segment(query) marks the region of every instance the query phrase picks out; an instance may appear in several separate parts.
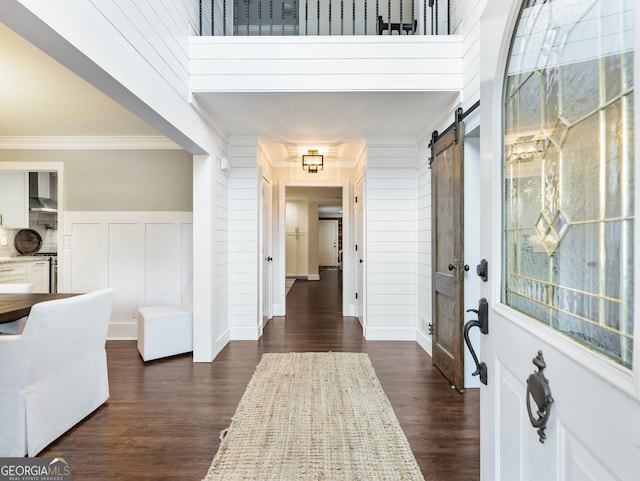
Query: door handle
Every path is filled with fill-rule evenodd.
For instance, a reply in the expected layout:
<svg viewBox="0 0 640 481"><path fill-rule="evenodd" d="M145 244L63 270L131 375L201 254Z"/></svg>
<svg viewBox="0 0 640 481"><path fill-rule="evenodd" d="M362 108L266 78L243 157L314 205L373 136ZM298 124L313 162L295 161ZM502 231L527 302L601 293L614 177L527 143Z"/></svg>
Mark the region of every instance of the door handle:
<svg viewBox="0 0 640 481"><path fill-rule="evenodd" d="M538 351L537 355L532 361L534 365L538 368L538 371L530 375L527 381L526 404L530 421L533 427L537 429L540 443L544 443L546 439L546 426L550 416L551 410L551 406L554 401L550 391L549 382L543 372L546 367L546 363L543 357L542 351ZM532 414L530 402L532 396L537 407L536 417Z"/></svg>
<svg viewBox="0 0 640 481"><path fill-rule="evenodd" d="M270 256L265 259L269 262L271 262L273 259L273 257Z"/></svg>
<svg viewBox="0 0 640 481"><path fill-rule="evenodd" d="M484 297L479 302L478 309L470 309L466 312L473 312L478 315L478 319L469 321L464 326L463 333L465 342L468 347L476 366L476 370L471 374L474 376L479 375L481 383L487 385L488 379L487 365L483 362L479 362L476 352L471 343L469 336L470 329L474 327L478 327L482 334L488 334L488 303Z"/></svg>
<svg viewBox="0 0 640 481"><path fill-rule="evenodd" d="M360 259L359 262L362 263L363 263L363 259Z"/></svg>

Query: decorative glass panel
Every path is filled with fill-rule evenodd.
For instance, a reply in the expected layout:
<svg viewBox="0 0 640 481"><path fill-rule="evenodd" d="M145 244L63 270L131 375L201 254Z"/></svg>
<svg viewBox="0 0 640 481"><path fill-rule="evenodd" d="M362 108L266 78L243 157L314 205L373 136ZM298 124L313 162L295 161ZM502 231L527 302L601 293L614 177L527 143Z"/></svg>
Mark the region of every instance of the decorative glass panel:
<svg viewBox="0 0 640 481"><path fill-rule="evenodd" d="M510 50L504 93L504 264L503 301L510 306L629 367L632 363L633 330L634 196L633 53L633 0L524 0Z"/></svg>

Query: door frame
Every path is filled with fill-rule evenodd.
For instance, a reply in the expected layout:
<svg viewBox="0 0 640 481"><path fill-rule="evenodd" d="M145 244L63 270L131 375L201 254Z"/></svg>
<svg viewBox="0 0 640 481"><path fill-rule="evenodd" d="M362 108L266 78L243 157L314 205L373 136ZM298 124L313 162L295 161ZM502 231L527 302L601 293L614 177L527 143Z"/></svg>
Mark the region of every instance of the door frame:
<svg viewBox="0 0 640 481"><path fill-rule="evenodd" d="M286 221L285 212L287 187L342 187L343 228L343 280L342 284L343 294L343 303L342 310L344 316L355 316L353 277L353 254L351 251L352 239L351 193L349 181L328 181L320 182L293 180L281 180L278 184L278 210L277 217L278 221L277 232L277 238L273 244L278 246L274 256L275 267L273 275L274 281L274 316L286 316L285 259Z"/></svg>
<svg viewBox="0 0 640 481"><path fill-rule="evenodd" d="M264 170L260 168L260 183L259 187L261 194L260 196L259 217L260 226L259 231L259 257L261 261L259 267L259 281L258 292L259 298L258 305L259 309L258 328L258 336L261 337L265 326L273 316L273 266L270 264L268 268L270 280L264 279L264 265L265 261L264 256L272 256L273 248L273 183L271 179ZM271 185L271 208L269 214L269 219L264 219L264 183ZM265 296L267 297L266 301L267 313L264 312L265 302ZM266 225L270 225L269 232L265 232ZM268 294L264 291L266 286ZM265 323L265 313L267 317Z"/></svg>

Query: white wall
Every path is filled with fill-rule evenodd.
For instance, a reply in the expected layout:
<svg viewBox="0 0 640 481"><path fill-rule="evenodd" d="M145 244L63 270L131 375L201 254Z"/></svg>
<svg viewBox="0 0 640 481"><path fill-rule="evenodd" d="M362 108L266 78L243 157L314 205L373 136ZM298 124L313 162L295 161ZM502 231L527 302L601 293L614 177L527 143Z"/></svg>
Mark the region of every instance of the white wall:
<svg viewBox="0 0 640 481"><path fill-rule="evenodd" d="M416 307L417 227L416 144L410 139L368 139L367 145L366 222L366 286L367 298L366 338L370 340L416 340Z"/></svg>

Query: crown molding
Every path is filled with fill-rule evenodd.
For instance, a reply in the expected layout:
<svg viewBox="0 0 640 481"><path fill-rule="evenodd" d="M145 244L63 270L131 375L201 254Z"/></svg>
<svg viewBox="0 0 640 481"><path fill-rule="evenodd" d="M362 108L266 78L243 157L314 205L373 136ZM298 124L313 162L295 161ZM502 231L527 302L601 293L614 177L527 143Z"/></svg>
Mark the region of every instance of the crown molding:
<svg viewBox="0 0 640 481"><path fill-rule="evenodd" d="M7 150L177 150L183 148L164 136L0 136L0 149Z"/></svg>

